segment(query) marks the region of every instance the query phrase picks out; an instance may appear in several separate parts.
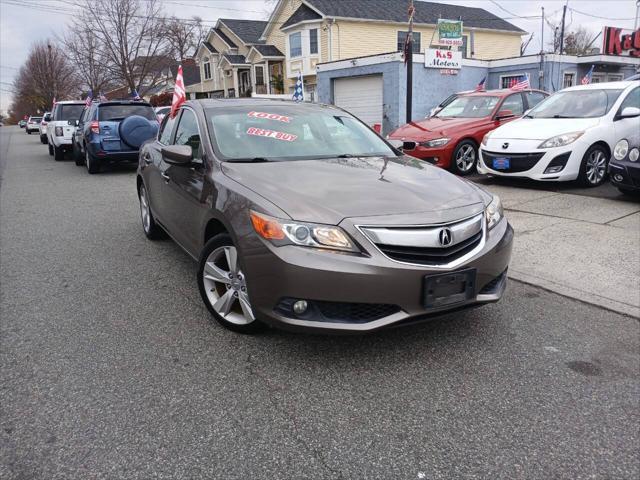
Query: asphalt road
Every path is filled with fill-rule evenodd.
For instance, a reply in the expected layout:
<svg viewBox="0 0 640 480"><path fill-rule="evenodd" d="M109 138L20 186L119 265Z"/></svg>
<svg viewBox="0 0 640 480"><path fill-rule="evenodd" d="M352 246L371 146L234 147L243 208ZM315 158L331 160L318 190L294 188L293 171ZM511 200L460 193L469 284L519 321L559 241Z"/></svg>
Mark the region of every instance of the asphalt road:
<svg viewBox="0 0 640 480"><path fill-rule="evenodd" d="M195 280L196 264L171 241L148 242L141 231L132 170L122 170L91 176L71 162L55 162L36 136L27 136L15 127L0 128L0 161L5 167L0 188L0 361L0 479L386 479L631 479L640 476L638 451L640 424L640 324L635 320L512 281L503 302L425 324L366 336L334 337L298 335L276 331L253 337L234 334L212 322L199 297Z"/></svg>

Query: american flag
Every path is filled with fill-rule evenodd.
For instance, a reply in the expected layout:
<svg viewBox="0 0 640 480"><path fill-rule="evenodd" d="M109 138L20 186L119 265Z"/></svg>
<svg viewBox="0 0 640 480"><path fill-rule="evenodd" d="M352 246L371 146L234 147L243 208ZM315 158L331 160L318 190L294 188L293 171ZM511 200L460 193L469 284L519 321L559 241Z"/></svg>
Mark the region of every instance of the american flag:
<svg viewBox="0 0 640 480"><path fill-rule="evenodd" d="M590 69L584 77L582 78L581 83L582 85L586 85L591 83L594 69L594 65L592 65Z"/></svg>
<svg viewBox="0 0 640 480"><path fill-rule="evenodd" d="M527 90L531 88L530 85L528 73L520 77L516 78L512 80L510 88L513 90Z"/></svg>
<svg viewBox="0 0 640 480"><path fill-rule="evenodd" d="M475 89L476 92L485 91L485 87L486 77L484 77L478 84Z"/></svg>
<svg viewBox="0 0 640 480"><path fill-rule="evenodd" d="M177 74L175 82L174 90L171 107L170 116L172 119L176 114L180 106L186 101L186 93L184 85L183 76L183 72L182 65L179 65Z"/></svg>
<svg viewBox="0 0 640 480"><path fill-rule="evenodd" d="M139 101L142 99L135 88L131 94L131 95L134 101Z"/></svg>
<svg viewBox="0 0 640 480"><path fill-rule="evenodd" d="M294 88L294 92L292 98L295 102L303 102L304 100L303 76L301 71L298 72L298 77Z"/></svg>
<svg viewBox="0 0 640 480"><path fill-rule="evenodd" d="M85 104L88 108L91 104L93 99L93 94L92 89L89 89L87 96L85 100Z"/></svg>

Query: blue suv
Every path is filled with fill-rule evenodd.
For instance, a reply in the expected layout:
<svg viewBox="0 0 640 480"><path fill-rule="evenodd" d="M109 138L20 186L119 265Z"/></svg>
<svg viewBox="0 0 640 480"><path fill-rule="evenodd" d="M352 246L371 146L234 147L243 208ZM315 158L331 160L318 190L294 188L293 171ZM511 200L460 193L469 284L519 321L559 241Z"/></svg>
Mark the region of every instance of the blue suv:
<svg viewBox="0 0 640 480"><path fill-rule="evenodd" d="M73 138L73 155L76 165L86 165L87 171L91 174L98 173L103 165L118 163L137 163L140 146L146 141L156 136L159 126L155 112L151 104L145 102L129 100L114 100L116 101L95 102L85 108L78 122L77 129Z"/></svg>

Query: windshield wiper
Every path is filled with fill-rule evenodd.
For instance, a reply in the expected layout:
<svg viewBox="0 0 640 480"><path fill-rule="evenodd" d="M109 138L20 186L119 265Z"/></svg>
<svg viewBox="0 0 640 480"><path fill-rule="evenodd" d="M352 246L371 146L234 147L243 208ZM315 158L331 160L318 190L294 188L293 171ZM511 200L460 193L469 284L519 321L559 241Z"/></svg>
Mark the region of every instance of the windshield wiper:
<svg viewBox="0 0 640 480"><path fill-rule="evenodd" d="M564 119L573 118L575 117L567 116L558 114L554 114L552 118L559 119Z"/></svg>
<svg viewBox="0 0 640 480"><path fill-rule="evenodd" d="M534 117L529 114L526 115L525 114L523 118L529 118L533 119Z"/></svg>
<svg viewBox="0 0 640 480"><path fill-rule="evenodd" d="M236 158L228 160L227 161L227 162L232 163L262 163L269 162L271 161L264 157L255 157L251 158Z"/></svg>

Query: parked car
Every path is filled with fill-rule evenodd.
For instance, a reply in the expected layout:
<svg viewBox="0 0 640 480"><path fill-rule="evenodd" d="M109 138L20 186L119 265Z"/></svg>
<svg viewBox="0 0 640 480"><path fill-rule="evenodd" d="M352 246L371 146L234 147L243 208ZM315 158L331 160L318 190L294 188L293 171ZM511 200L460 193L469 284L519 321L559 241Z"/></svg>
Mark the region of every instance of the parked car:
<svg viewBox="0 0 640 480"><path fill-rule="evenodd" d="M42 117L32 116L31 115L27 121L27 123L25 129L26 133L30 135L32 133L36 131L39 131L39 125L42 119Z"/></svg>
<svg viewBox="0 0 640 480"><path fill-rule="evenodd" d="M42 144L46 144L48 143L47 136L47 129L48 123L51 119L51 112L45 112L39 125L39 130L40 140Z"/></svg>
<svg viewBox="0 0 640 480"><path fill-rule="evenodd" d="M21 128L25 128L26 126L27 121L23 119L18 122L19 127Z"/></svg>
<svg viewBox="0 0 640 480"><path fill-rule="evenodd" d="M607 165L616 144L621 138L627 138L640 129L640 81L623 81L576 86L559 91L541 103L522 118L488 133L483 140L478 171L482 173L507 177L523 177L544 181L570 181L577 180L586 187L594 187L606 182Z"/></svg>
<svg viewBox="0 0 640 480"><path fill-rule="evenodd" d="M640 192L640 129L639 129L629 137L619 141L614 148L614 152L609 164L609 173L612 184L616 186L623 194L632 195L638 195Z"/></svg>
<svg viewBox="0 0 640 480"><path fill-rule="evenodd" d="M518 91L504 89L461 94L433 117L403 125L388 135L389 139L400 140L404 142L403 150L409 155L428 161L459 175L467 175L473 172L476 166L478 147L485 134L503 124L511 121L523 114L525 110L535 105L549 95L540 90Z"/></svg>
<svg viewBox="0 0 640 480"><path fill-rule="evenodd" d="M165 116L170 113L171 107L169 106L163 106L161 107L157 107L155 108L155 112L157 116L158 121L161 123Z"/></svg>
<svg viewBox="0 0 640 480"><path fill-rule="evenodd" d="M74 146L74 158L77 165L85 164L89 173L98 173L103 165L118 163L137 163L140 146L146 141L156 136L159 126L156 115L150 103L131 100L116 100L118 101L95 102L83 112L78 124L78 132Z"/></svg>
<svg viewBox="0 0 640 480"><path fill-rule="evenodd" d="M56 161L60 161L64 159L64 152L72 149L72 137L76 128L76 124L85 105L83 101L58 101L55 105L52 111L52 118L47 127L47 135L49 147L49 154L53 155Z"/></svg>
<svg viewBox="0 0 640 480"><path fill-rule="evenodd" d="M229 100L188 100L175 118L165 117L158 137L141 148L137 180L143 231L150 240L165 231L199 263L198 285L204 303L218 322L230 329L250 334L265 324L292 329L341 332L354 331L363 332L471 306L498 301L504 293L514 231L504 217L499 198L443 170L403 154L345 111L331 106L253 99Z"/></svg>

